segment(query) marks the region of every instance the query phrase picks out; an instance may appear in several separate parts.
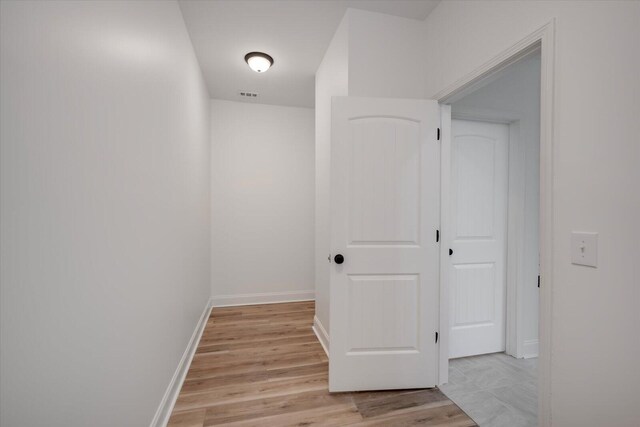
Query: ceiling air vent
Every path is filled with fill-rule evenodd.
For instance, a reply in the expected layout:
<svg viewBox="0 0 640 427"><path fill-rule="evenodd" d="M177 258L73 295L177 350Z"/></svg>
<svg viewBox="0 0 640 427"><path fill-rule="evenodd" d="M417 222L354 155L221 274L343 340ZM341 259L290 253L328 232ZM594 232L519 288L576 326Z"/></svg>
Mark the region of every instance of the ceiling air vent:
<svg viewBox="0 0 640 427"><path fill-rule="evenodd" d="M258 93L254 92L240 90L238 93L241 97L254 99L258 97Z"/></svg>

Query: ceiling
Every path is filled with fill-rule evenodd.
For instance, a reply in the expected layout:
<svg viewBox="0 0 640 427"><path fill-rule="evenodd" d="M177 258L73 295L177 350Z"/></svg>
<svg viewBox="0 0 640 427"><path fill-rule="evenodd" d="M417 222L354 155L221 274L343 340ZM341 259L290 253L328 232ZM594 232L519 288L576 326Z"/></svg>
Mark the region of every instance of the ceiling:
<svg viewBox="0 0 640 427"><path fill-rule="evenodd" d="M362 9L415 19L422 20L435 8L440 0L227 0L180 0L180 6L211 97L219 99L280 105L314 107L314 76L332 37L347 8ZM265 73L259 74L250 70L244 61L244 55L251 51L263 51L274 57L274 66ZM255 100L244 99L237 93L242 90L259 93Z"/></svg>

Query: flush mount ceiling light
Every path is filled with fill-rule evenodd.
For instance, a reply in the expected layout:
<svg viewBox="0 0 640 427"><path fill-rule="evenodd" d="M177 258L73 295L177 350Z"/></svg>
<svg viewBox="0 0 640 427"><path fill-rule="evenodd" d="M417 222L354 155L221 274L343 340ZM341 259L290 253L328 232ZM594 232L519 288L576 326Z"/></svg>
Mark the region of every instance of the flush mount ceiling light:
<svg viewBox="0 0 640 427"><path fill-rule="evenodd" d="M261 73L266 71L272 66L274 62L273 58L269 55L265 53L259 52L250 52L245 55L245 60L251 69L256 72Z"/></svg>

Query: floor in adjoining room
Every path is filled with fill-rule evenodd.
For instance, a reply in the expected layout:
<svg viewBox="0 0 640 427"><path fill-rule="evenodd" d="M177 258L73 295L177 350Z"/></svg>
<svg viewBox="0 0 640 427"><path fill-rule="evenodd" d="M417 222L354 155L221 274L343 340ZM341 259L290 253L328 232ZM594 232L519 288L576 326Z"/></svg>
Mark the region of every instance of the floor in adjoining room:
<svg viewBox="0 0 640 427"><path fill-rule="evenodd" d="M249 426L404 426L417 425L432 426L471 427L477 425L437 388L417 390L341 393L328 393L328 359L311 328L315 309L313 302L290 303L221 308L213 309L177 401L169 423L170 427L198 427L218 425Z"/></svg>
<svg viewBox="0 0 640 427"><path fill-rule="evenodd" d="M537 427L537 413L538 409L537 390L537 358L527 359L517 359L502 353L491 354L450 360L449 383L439 387L442 391L475 421L481 427Z"/></svg>

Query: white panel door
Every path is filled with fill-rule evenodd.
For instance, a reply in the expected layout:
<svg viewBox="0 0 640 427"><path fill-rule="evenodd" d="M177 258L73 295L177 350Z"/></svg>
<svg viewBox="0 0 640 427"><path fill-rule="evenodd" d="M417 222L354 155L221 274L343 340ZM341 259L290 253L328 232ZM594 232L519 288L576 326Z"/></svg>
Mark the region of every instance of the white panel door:
<svg viewBox="0 0 640 427"><path fill-rule="evenodd" d="M450 242L453 253L450 257L451 266L450 277L450 316L451 324L450 347L450 358L505 351L506 334L505 327L506 308L505 301L506 253L508 145L509 131L507 125L463 120L452 120L451 173L451 237Z"/></svg>
<svg viewBox="0 0 640 427"><path fill-rule="evenodd" d="M435 341L438 317L439 277L439 252L435 234L439 224L440 148L437 138L440 110L436 101L340 97L332 99L331 206L330 347L329 391L344 391L433 387L437 381L437 347ZM339 265L334 258L339 255L345 259Z"/></svg>

